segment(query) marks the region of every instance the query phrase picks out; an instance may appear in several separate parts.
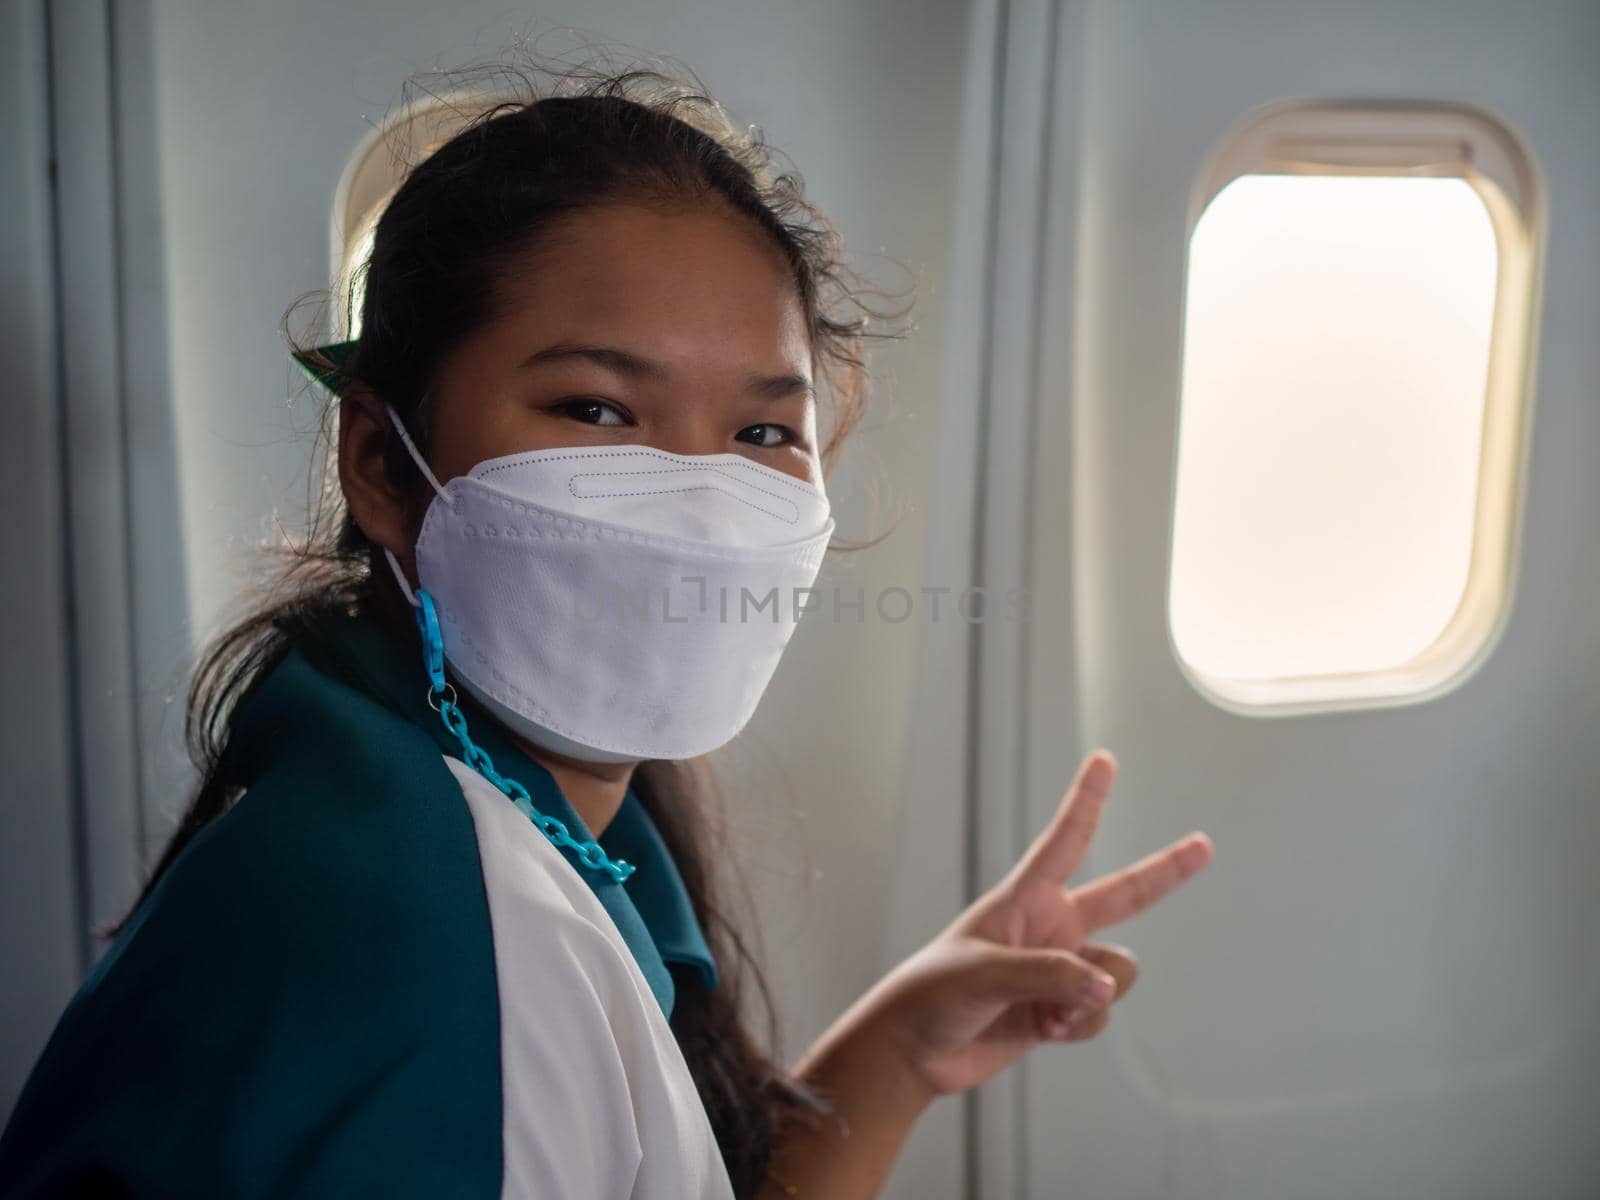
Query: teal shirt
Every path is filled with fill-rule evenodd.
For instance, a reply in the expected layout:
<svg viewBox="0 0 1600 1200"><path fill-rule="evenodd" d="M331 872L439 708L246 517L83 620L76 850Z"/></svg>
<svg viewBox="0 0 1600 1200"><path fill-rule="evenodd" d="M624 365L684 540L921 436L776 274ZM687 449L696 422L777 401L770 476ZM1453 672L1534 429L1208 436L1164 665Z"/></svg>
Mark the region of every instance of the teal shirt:
<svg viewBox="0 0 1600 1200"><path fill-rule="evenodd" d="M499 1196L503 1169L499 1006L489 911L471 813L441 754L460 751L427 702L418 654L363 618L341 622L331 648L293 650L245 703L228 753L248 789L240 801L200 830L107 951L64 1011L0 1139L0 1196L111 1194L138 1196ZM598 841L639 868L625 884L573 862L611 916L668 1016L680 981L716 986L716 969L669 852L632 792ZM550 776L481 711L465 703L474 737L502 771L526 785L536 807L589 834Z"/></svg>

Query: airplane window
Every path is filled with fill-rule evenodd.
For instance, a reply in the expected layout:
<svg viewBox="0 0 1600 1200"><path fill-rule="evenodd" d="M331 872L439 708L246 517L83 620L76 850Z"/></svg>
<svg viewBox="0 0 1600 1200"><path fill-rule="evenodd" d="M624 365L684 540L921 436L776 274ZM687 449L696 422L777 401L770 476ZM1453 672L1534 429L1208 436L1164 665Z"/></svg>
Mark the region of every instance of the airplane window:
<svg viewBox="0 0 1600 1200"><path fill-rule="evenodd" d="M1515 135L1474 109L1285 106L1258 120L1214 158L1190 227L1168 600L1171 646L1190 681L1214 702L1243 713L1266 715L1414 702L1456 687L1487 654L1509 608L1531 361L1527 346L1542 221L1537 179Z"/></svg>
<svg viewBox="0 0 1600 1200"><path fill-rule="evenodd" d="M360 143L348 162L337 187L333 208L333 274L336 281L338 336L353 339L359 336L364 285L363 266L371 253L377 220L411 166L420 161L499 98L488 90L427 95L378 126Z"/></svg>

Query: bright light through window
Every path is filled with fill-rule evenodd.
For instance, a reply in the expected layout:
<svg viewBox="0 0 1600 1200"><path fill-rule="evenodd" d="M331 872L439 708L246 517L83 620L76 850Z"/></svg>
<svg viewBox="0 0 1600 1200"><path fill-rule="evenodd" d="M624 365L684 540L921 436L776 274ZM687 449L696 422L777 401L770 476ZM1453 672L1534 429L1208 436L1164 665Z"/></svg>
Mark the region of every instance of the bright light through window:
<svg viewBox="0 0 1600 1200"><path fill-rule="evenodd" d="M1247 122L1214 154L1196 202L1189 245L1168 602L1172 647L1193 684L1226 708L1265 714L1412 701L1444 690L1482 659L1508 611L1529 409L1532 331L1544 217L1539 179L1516 136L1483 111L1434 105L1282 104Z"/></svg>
<svg viewBox="0 0 1600 1200"><path fill-rule="evenodd" d="M1172 634L1186 661L1206 674L1239 680L1371 671L1398 665L1422 652L1439 636L1461 600L1470 564L1497 261L1494 232L1484 204L1464 181L1451 179L1249 175L1234 180L1213 200L1194 233L1191 250L1172 578Z"/></svg>

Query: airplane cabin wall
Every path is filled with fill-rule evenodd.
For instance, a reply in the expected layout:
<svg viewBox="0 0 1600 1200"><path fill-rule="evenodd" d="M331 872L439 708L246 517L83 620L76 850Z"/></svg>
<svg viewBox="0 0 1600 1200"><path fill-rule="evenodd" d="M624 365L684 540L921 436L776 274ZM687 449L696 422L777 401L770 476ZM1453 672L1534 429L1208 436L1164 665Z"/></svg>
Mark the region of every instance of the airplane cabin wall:
<svg viewBox="0 0 1600 1200"><path fill-rule="evenodd" d="M1439 0L1364 6L1321 0L1163 4L1093 0L1063 7L1055 103L1061 120L1053 153L1038 414L1033 562L1042 607L1072 618L1034 622L1025 687L1033 702L1027 795L1037 829L1084 750L1109 745L1122 769L1080 878L1102 874L1196 828L1215 839L1216 859L1179 897L1105 934L1141 954L1142 979L1092 1046L1031 1063L1020 1086L1025 1169L1014 1194L1122 1197L1588 1197L1600 1190L1600 982L1593 931L1600 923L1600 744L1593 735L1600 715L1600 402L1600 218L1600 5L1560 0L1523 5ZM1490 108L1523 132L1545 173L1549 227L1520 561L1508 626L1487 660L1455 689L1425 704L1273 719L1234 715L1208 702L1181 675L1165 631L1188 196L1217 141L1254 108L1286 97L1446 99Z"/></svg>

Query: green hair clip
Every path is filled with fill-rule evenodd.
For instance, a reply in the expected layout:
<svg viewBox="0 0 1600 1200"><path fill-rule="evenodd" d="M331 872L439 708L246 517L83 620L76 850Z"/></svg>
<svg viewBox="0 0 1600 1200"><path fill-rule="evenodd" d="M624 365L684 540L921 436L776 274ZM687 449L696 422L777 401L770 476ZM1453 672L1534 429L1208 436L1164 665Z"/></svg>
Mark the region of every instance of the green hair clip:
<svg viewBox="0 0 1600 1200"><path fill-rule="evenodd" d="M353 362L357 345L356 339L316 347L310 352L295 351L291 355L307 374L333 394L338 395L342 386L349 381L349 369ZM331 363L332 367L322 366L322 362Z"/></svg>

